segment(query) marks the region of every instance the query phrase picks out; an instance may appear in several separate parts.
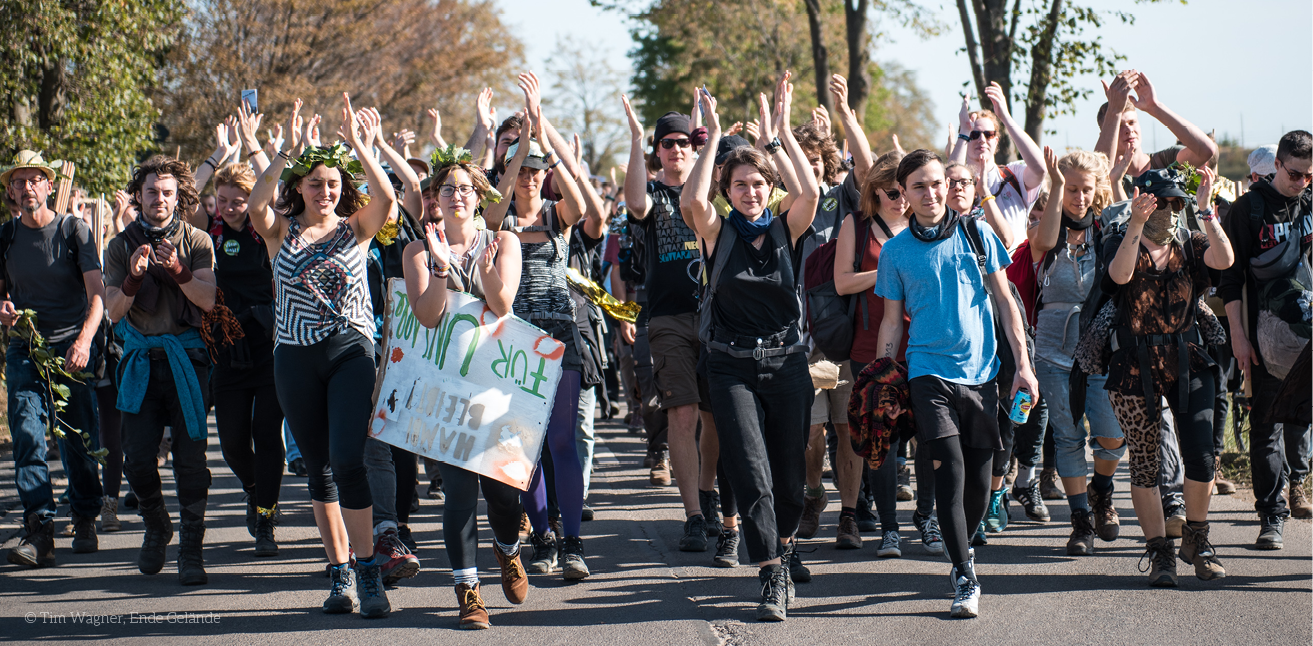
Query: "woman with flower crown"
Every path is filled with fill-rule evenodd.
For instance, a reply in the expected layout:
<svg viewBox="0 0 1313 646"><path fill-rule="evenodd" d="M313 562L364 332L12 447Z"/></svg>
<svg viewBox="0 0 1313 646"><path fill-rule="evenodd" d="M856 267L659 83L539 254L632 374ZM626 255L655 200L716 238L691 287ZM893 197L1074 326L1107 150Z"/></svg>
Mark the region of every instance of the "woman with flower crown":
<svg viewBox="0 0 1313 646"><path fill-rule="evenodd" d="M380 135L380 119L372 108L355 113L345 92L339 136L346 141L329 147L311 146L311 134L321 118L301 119L299 98L295 103L283 147L251 192L248 207L249 220L264 241L274 267L276 336L274 374L278 399L307 466L315 519L330 563L331 592L323 607L325 613L350 613L358 605L363 618L385 617L391 612L373 550L372 500L363 459L371 409L375 367L372 337L375 325L366 278L365 248L396 211L396 195L383 169L370 152ZM363 172L370 188L368 199L355 187L355 175ZM279 177L284 181L276 203L271 206ZM347 146L359 152L359 160L351 159ZM354 568L350 562L352 547L358 560Z"/></svg>

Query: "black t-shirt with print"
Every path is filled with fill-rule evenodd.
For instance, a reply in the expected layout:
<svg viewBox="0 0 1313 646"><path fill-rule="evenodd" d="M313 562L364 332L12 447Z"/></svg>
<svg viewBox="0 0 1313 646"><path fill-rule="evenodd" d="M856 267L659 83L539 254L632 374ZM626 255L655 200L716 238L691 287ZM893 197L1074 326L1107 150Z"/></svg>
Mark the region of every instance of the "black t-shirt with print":
<svg viewBox="0 0 1313 646"><path fill-rule="evenodd" d="M679 205L682 187L672 187L656 181L648 181L647 194L653 203L642 223L647 246L648 266L646 281L648 297L647 308L651 317L685 314L697 312L701 259L695 232L684 223Z"/></svg>
<svg viewBox="0 0 1313 646"><path fill-rule="evenodd" d="M37 328L50 342L60 342L76 337L86 319L89 307L83 273L102 268L90 228L78 217L57 215L45 227L34 229L15 219L6 224L13 232L7 239L11 244L5 255L4 276L9 297L17 310L32 309L37 313Z"/></svg>

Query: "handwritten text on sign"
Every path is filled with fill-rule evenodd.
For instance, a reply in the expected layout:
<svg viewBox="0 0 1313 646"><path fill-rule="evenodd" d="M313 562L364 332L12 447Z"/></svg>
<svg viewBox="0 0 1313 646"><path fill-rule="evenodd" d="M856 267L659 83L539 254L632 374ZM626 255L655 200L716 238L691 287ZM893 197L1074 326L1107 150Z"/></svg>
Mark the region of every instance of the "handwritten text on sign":
<svg viewBox="0 0 1313 646"><path fill-rule="evenodd" d="M402 279L390 279L385 328L385 360L375 391L375 408L370 434L381 441L526 490L541 449L561 370L564 345L522 319L510 316L500 319L479 300L468 294L449 291L448 312L434 329L425 328L413 317Z"/></svg>

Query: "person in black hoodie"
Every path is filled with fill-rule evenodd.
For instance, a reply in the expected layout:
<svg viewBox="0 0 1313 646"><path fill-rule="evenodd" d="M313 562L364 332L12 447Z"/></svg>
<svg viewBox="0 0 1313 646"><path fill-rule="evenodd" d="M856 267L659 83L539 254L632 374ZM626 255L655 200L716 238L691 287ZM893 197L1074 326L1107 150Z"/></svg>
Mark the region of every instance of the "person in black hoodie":
<svg viewBox="0 0 1313 646"><path fill-rule="evenodd" d="M1310 214L1313 155L1313 138L1308 131L1299 130L1286 133L1278 143L1275 176L1257 182L1233 204L1225 230L1235 250L1235 263L1223 272L1217 292L1225 304L1233 353L1253 391L1250 453L1256 509L1262 521L1256 549L1281 549L1284 520L1294 511L1297 518L1313 515L1302 483L1309 473L1308 454L1310 427L1259 422L1273 404L1281 379L1271 373L1270 357L1262 357L1257 350L1257 323L1263 285L1293 274L1300 258L1305 258L1313 241L1313 218ZM1287 468L1290 486L1289 509L1283 491Z"/></svg>

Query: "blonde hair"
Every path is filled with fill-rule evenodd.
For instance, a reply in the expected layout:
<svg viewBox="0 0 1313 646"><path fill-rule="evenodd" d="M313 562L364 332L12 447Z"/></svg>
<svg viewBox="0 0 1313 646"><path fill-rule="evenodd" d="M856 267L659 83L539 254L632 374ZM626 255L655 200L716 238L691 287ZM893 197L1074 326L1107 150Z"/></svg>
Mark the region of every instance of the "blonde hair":
<svg viewBox="0 0 1313 646"><path fill-rule="evenodd" d="M1104 153L1077 149L1061 157L1058 162L1058 170L1065 173L1068 169L1092 174L1096 179L1096 188L1091 207L1096 215L1102 212L1104 208L1112 204L1112 191L1109 176L1112 166ZM1082 218L1084 214L1072 214Z"/></svg>
<svg viewBox="0 0 1313 646"><path fill-rule="evenodd" d="M214 182L215 190L223 186L233 186L240 189L250 195L256 183L256 176L251 166L243 161L226 165L218 170L214 176Z"/></svg>

